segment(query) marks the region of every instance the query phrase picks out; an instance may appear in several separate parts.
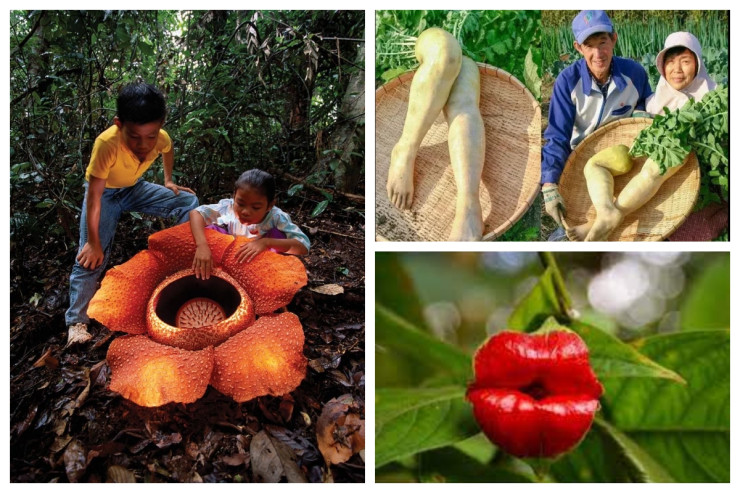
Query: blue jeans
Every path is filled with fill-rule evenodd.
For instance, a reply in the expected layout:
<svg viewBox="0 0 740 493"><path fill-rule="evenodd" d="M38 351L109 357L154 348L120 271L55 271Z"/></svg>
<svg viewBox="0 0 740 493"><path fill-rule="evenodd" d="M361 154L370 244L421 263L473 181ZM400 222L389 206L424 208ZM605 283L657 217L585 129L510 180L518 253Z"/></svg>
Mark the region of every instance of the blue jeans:
<svg viewBox="0 0 740 493"><path fill-rule="evenodd" d="M181 223L188 221L190 211L198 206L198 198L192 194L181 191L177 196L168 188L139 179L133 186L115 189L105 189L101 197L101 207L99 227L99 236L104 255L103 263L95 269L84 268L76 260L70 278L70 306L65 315L67 325L78 323L88 323L87 308L97 288L97 283L109 260L113 240L118 222L125 212L137 212L150 214L160 217L174 217ZM80 237L78 255L87 241L87 205L88 183L84 183L85 191L80 219Z"/></svg>

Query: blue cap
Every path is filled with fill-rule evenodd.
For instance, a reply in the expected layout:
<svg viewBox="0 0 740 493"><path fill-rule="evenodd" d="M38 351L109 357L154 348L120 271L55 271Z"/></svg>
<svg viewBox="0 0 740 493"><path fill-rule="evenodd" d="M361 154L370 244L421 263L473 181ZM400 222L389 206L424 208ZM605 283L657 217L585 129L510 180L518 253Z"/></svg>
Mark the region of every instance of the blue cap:
<svg viewBox="0 0 740 493"><path fill-rule="evenodd" d="M572 30L578 44L582 44L587 38L593 34L601 32L612 33L613 29L611 21L605 11L601 10L583 10L576 15L572 22Z"/></svg>

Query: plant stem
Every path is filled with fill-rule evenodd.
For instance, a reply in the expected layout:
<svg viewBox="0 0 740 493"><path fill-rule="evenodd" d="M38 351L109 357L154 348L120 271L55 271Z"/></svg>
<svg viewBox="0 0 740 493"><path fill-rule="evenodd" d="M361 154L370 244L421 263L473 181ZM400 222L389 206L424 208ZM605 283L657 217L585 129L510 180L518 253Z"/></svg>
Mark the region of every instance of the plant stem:
<svg viewBox="0 0 740 493"><path fill-rule="evenodd" d="M560 312L569 318L573 312L571 300L567 291L563 277L552 252L539 252L539 255L544 267L551 270L553 279Z"/></svg>

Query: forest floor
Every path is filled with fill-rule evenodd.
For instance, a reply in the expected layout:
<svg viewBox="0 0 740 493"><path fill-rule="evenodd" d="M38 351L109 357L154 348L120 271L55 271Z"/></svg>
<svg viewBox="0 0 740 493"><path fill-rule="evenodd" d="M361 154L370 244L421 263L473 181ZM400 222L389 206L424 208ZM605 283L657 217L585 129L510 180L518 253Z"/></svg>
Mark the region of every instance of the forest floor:
<svg viewBox="0 0 740 493"><path fill-rule="evenodd" d="M311 253L302 258L308 271L308 285L297 294L287 309L299 316L306 335L304 353L308 360L307 377L293 393L279 397L266 396L240 404L209 386L204 396L193 404L169 404L155 408L141 407L108 390L111 374L105 359L109 344L117 335L93 321L91 342L65 349L66 335L64 316L68 301L68 279L74 256L72 242L66 237L11 238L10 433L10 481L15 482L253 482L261 481L364 482L364 450L329 467L319 448L318 430L329 434L336 442L348 444L359 418L365 418L365 292L364 213L348 204L335 202L318 217L310 217L311 208L288 209L293 219L312 239ZM165 226L160 222L129 217L120 223L109 267L126 261L145 247L148 236ZM344 425L327 430L319 419L323 412L334 414L333 424L343 423L337 416L354 415ZM336 295L319 294L311 289L328 284L340 285L344 292Z"/></svg>

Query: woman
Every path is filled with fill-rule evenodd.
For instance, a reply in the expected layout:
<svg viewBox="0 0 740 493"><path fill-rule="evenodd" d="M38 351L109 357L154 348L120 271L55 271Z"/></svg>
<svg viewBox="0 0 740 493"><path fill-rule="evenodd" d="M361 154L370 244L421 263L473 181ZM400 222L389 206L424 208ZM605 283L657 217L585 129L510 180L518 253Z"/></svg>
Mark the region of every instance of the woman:
<svg viewBox="0 0 740 493"><path fill-rule="evenodd" d="M666 39L664 48L658 55L656 59L656 65L661 75L655 93L647 100L646 111L652 115L663 114L666 107L672 111L681 107L691 98L698 101L708 92L716 88L716 83L709 77L703 64L701 46L697 38L689 32L676 32L669 35Z"/></svg>
<svg viewBox="0 0 740 493"><path fill-rule="evenodd" d="M646 111L651 114L664 114L664 108L671 110L679 109L691 98L698 102L708 92L716 88L716 83L708 75L702 60L701 44L693 34L686 32L676 32L668 35L663 49L656 58L656 64L661 76L654 95L649 98L646 105ZM670 241L707 241L714 238L727 227L729 220L727 203L712 204L698 212L691 214L687 219L670 237Z"/></svg>

